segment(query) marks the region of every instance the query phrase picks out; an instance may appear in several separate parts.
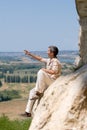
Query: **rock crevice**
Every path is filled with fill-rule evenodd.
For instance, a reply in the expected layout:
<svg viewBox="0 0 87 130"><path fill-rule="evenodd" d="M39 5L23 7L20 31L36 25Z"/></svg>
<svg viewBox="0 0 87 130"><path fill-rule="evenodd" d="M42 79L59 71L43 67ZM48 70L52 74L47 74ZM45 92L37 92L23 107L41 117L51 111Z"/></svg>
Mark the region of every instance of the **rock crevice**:
<svg viewBox="0 0 87 130"><path fill-rule="evenodd" d="M79 44L78 42L79 50L79 57L77 57L76 61L76 65L79 66L83 66L81 65L87 64L87 0L75 0L76 2L76 7L79 17L80 30L79 33Z"/></svg>

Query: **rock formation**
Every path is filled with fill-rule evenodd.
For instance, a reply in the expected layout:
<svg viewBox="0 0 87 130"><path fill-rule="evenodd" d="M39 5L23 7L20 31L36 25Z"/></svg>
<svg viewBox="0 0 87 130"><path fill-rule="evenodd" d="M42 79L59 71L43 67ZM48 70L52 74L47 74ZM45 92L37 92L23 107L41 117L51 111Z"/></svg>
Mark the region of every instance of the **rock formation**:
<svg viewBox="0 0 87 130"><path fill-rule="evenodd" d="M84 66L75 72L66 76L62 76L55 81L45 92L43 98L41 99L39 104L35 112L31 125L29 130L87 130L87 65Z"/></svg>
<svg viewBox="0 0 87 130"><path fill-rule="evenodd" d="M80 60L76 60L77 64L76 62L77 66L81 66L85 64L87 64L87 0L75 0L76 2L76 7L79 17L80 30L79 37L79 58L76 58Z"/></svg>

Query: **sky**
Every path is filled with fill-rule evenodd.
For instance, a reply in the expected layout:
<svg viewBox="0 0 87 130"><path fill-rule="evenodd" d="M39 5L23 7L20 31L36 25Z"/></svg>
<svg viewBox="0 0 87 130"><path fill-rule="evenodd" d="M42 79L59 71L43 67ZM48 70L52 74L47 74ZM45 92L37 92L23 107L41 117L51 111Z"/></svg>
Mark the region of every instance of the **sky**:
<svg viewBox="0 0 87 130"><path fill-rule="evenodd" d="M26 49L30 51L46 51L48 47L48 46L53 45L57 46L59 49L60 50L78 50L78 38L79 28L78 15L76 10L75 1L76 0L0 0L0 52L21 52Z"/></svg>

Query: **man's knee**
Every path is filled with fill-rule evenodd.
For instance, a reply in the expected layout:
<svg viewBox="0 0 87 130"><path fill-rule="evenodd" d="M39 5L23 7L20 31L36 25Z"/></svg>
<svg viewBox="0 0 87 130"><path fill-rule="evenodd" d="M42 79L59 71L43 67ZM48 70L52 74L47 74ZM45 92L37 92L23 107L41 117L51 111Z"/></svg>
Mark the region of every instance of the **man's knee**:
<svg viewBox="0 0 87 130"><path fill-rule="evenodd" d="M45 73L42 69L40 69L37 74L38 76L42 76L46 74Z"/></svg>

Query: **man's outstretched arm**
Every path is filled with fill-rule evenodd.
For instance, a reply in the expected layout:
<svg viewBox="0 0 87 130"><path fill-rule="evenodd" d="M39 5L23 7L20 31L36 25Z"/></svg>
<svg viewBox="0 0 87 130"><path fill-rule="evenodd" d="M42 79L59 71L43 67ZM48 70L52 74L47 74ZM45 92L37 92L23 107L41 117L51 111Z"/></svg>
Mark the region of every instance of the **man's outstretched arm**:
<svg viewBox="0 0 87 130"><path fill-rule="evenodd" d="M25 54L32 57L32 58L37 60L40 61L42 60L42 57L35 55L26 50L24 50Z"/></svg>

